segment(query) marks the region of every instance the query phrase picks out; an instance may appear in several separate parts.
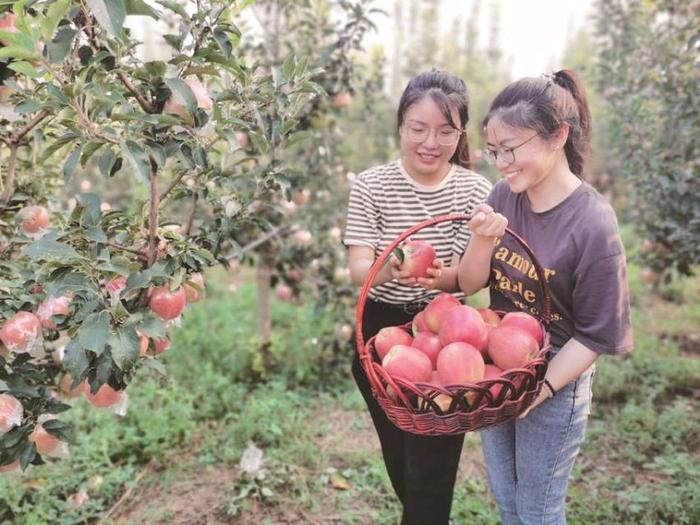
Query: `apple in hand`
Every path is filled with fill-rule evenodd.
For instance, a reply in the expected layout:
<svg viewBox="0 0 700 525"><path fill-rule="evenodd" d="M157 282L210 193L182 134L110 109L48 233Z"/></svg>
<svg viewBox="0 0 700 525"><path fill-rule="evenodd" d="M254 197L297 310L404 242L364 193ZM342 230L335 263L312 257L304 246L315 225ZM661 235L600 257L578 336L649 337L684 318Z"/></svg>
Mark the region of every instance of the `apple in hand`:
<svg viewBox="0 0 700 525"><path fill-rule="evenodd" d="M400 270L409 272L410 276L415 278L428 277L427 270L432 266L436 256L435 249L428 242L420 240L410 240L405 243L402 248L402 256L398 255L401 261Z"/></svg>

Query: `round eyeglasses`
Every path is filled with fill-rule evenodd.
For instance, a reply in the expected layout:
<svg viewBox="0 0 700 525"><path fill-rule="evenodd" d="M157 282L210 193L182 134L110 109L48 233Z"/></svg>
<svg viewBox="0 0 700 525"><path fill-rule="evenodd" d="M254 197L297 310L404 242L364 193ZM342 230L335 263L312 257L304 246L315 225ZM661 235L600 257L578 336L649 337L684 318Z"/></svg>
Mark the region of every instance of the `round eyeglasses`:
<svg viewBox="0 0 700 525"><path fill-rule="evenodd" d="M494 165L500 160L504 165L509 165L515 162L515 150L526 144L540 134L535 132L535 134L523 142L513 147L502 147L494 150L487 148L482 151L485 159L489 164Z"/></svg>
<svg viewBox="0 0 700 525"><path fill-rule="evenodd" d="M437 143L442 146L454 146L458 142L461 135L464 131L452 127L446 126L440 128L434 131L427 127L412 125L404 128L407 138L411 141L417 143L424 143L432 133L433 134Z"/></svg>

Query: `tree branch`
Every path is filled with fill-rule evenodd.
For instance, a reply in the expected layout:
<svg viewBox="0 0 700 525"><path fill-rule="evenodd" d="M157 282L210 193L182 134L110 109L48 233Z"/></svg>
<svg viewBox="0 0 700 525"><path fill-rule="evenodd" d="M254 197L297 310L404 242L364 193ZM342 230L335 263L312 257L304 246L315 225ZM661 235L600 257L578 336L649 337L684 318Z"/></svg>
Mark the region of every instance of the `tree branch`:
<svg viewBox="0 0 700 525"><path fill-rule="evenodd" d="M188 219L184 233L187 237L190 235L193 225L194 219L196 212L199 195L199 193L194 193L193 200L192 209Z"/></svg>
<svg viewBox="0 0 700 525"><path fill-rule="evenodd" d="M123 71L117 71L116 73L118 77L127 89L136 99L143 110L150 114L156 112L153 106L133 84L131 81Z"/></svg>
<svg viewBox="0 0 700 525"><path fill-rule="evenodd" d="M10 155L8 165L7 176L2 197L2 201L9 202L13 192L16 167L16 163L19 145L22 138L26 135L44 119L51 113L45 109L38 113L35 117L11 135L10 142Z"/></svg>
<svg viewBox="0 0 700 525"><path fill-rule="evenodd" d="M148 266L149 268L155 263L157 254L157 237L159 201L157 183L157 174L158 174L155 163L151 162L150 192L150 203L149 226L148 253Z"/></svg>
<svg viewBox="0 0 700 525"><path fill-rule="evenodd" d="M168 195L177 185L187 173L187 171L182 171L169 185L162 193L159 198L159 206L165 200ZM201 171L199 174L195 175L195 177L201 174Z"/></svg>

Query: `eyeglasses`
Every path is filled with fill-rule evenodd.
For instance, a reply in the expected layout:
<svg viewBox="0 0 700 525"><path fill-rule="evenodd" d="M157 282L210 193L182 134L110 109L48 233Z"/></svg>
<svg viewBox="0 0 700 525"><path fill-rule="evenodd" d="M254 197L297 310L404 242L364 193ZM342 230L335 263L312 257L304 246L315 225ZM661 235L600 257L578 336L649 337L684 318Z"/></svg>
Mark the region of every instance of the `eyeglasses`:
<svg viewBox="0 0 700 525"><path fill-rule="evenodd" d="M461 135L464 131L452 127L444 126L434 131L437 143L442 146L454 146L458 141ZM422 143L426 141L432 132L431 129L423 126L413 125L409 125L404 128L408 139L413 142L418 143Z"/></svg>
<svg viewBox="0 0 700 525"><path fill-rule="evenodd" d="M522 146L526 144L540 134L535 132L535 134L523 142L513 147L503 147L495 150L486 148L483 152L484 157L489 164L494 165L497 163L499 158L504 165L509 165L516 161L514 151Z"/></svg>

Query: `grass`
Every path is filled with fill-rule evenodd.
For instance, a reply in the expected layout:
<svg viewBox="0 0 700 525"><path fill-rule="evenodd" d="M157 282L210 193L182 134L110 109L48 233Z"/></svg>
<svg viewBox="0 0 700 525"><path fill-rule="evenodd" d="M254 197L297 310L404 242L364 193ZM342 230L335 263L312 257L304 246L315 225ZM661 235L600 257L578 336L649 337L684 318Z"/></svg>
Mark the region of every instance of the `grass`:
<svg viewBox="0 0 700 525"><path fill-rule="evenodd" d="M81 399L69 413L78 441L68 458L18 475L0 476L0 524L72 524L97 522L119 501L106 523L193 523L205 516L208 523L302 523L393 524L400 516L363 403L346 370L342 381L321 387L319 361L324 351L315 342L318 331L334 320L316 316L311 307L274 303L275 332L270 350L273 362L262 364L255 328L255 290L246 284L231 295L224 285L213 286L207 301L193 306L164 357L169 373L167 381L143 372L129 389L131 407L124 419L90 407ZM700 450L698 400L700 396L700 278L680 279L655 291L639 281L637 265L630 263L635 349L628 357L599 359L594 391L594 405L588 435L572 476L568 504L570 524L620 524L700 523ZM488 525L500 522L486 483L477 435L467 435L452 512L453 522ZM246 474L238 463L251 443L264 452L262 469ZM634 239L625 233L629 257L634 262ZM81 491L89 497L81 507L73 503ZM479 295L472 304L483 304L485 297Z"/></svg>

